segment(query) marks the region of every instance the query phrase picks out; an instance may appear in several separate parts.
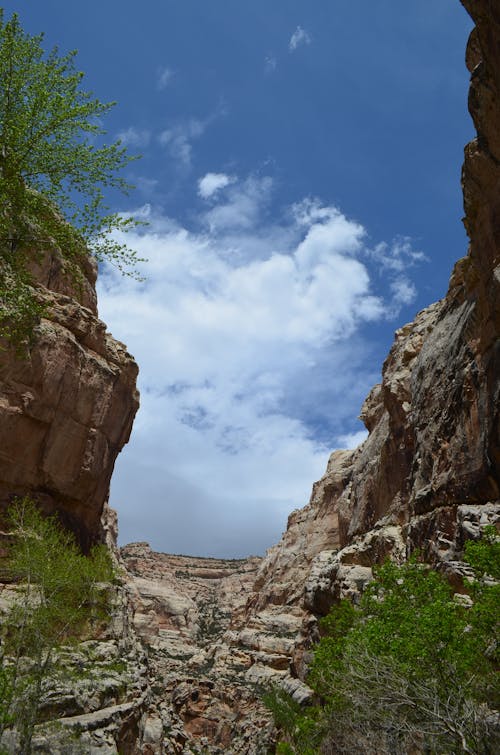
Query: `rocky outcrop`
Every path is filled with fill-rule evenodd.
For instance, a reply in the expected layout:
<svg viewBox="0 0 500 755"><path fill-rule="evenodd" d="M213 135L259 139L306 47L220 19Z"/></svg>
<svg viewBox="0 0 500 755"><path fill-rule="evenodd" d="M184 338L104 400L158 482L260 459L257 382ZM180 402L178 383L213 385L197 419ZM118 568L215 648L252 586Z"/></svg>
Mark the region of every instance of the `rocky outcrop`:
<svg viewBox="0 0 500 755"><path fill-rule="evenodd" d="M232 560L186 557L156 553L145 543L134 543L121 549L122 564L126 567L129 599L134 610L134 627L147 651L151 694L143 753L159 753L261 753L270 740L272 728L269 714L255 692L256 679L247 675L256 658L266 658L280 669L288 668L287 652L291 639L278 639L276 628L266 646L264 635L247 627L247 646L239 642L239 633L244 624L246 604L261 558ZM292 617L284 616L287 630L293 622Z"/></svg>
<svg viewBox="0 0 500 755"><path fill-rule="evenodd" d="M147 710L150 699L150 690L145 651L135 632L131 621L132 613L127 592L119 582L113 585L102 585L107 592L111 619L99 623L78 643L73 643L54 650L54 665L57 671L44 681L38 720L32 743L33 754L45 755L91 754L96 755L134 755L141 750L147 719ZM14 602L19 602L19 593L24 588L11 584L0 584L0 619ZM2 751L12 754L20 752L18 731L8 728L1 740Z"/></svg>
<svg viewBox="0 0 500 755"><path fill-rule="evenodd" d="M61 257L54 251L32 269L37 284L37 295L46 306L47 315L36 328L32 344L22 357L7 348L0 353L0 505L4 506L15 496L32 495L46 511L58 511L62 520L76 533L84 548L101 537L100 519L116 457L128 439L138 404L136 386L137 366L123 344L113 339L97 316L95 289L96 268L90 260L85 263L81 282L77 285L66 276Z"/></svg>
<svg viewBox="0 0 500 755"><path fill-rule="evenodd" d="M47 513L56 511L63 523L75 533L84 548L99 540L116 552L116 514L106 505L109 483L117 455L127 441L138 406L136 386L137 366L123 344L113 339L98 318L95 287L97 269L90 259L83 262L81 281L76 282L66 274L62 258L55 251L39 258L31 268L38 296L47 314L36 328L29 349L21 355L6 346L0 353L0 512L16 496L31 495ZM79 643L58 651L58 674L45 689L32 751L54 755L72 752L133 755L141 746L150 691L145 653L131 622L131 608L127 591L120 583L106 588L110 591L111 619ZM0 584L0 617L21 589L14 584ZM11 753L20 751L16 730L8 730L1 743Z"/></svg>

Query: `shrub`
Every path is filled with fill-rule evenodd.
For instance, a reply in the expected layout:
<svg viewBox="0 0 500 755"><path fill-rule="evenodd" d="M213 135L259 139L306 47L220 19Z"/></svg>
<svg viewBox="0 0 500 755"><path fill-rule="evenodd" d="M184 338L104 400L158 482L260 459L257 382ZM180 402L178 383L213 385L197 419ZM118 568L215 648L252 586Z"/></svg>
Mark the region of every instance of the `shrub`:
<svg viewBox="0 0 500 755"><path fill-rule="evenodd" d="M476 580L467 586L474 602L471 608L456 600L451 587L442 576L414 559L401 566L388 562L374 570L374 581L368 586L357 609L346 600L333 607L329 615L321 621L322 638L315 648L308 681L317 694L318 703L304 710L292 705L284 692L267 701L283 731L289 752L307 755L314 753L358 753L378 755L416 750L434 753L492 753L500 751L498 719L492 708L498 705L497 646L500 586L484 579L482 575L499 576L499 543L493 532L487 529L482 540L467 545L465 557L476 571Z"/></svg>
<svg viewBox="0 0 500 755"><path fill-rule="evenodd" d="M102 589L102 583L111 582L114 574L111 559L104 546L96 546L87 557L80 552L71 533L65 531L54 517L44 518L30 499L24 498L13 505L8 513L12 542L7 565L12 580L17 583L16 595L2 622L1 635L0 702L0 736L8 726L15 726L20 735L20 755L28 755L31 751L31 742L44 689L57 672L57 649L61 646L78 640L84 632L91 628L92 623L105 620L109 612L107 591Z"/></svg>

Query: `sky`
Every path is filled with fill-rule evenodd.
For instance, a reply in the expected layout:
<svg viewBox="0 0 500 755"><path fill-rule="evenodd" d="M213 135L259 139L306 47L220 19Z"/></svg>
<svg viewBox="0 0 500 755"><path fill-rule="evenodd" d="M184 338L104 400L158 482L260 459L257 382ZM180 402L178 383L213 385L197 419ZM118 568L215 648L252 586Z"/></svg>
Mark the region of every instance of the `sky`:
<svg viewBox="0 0 500 755"><path fill-rule="evenodd" d="M113 211L131 213L148 223L129 234L127 243L148 261L141 266L144 282L122 277L110 266L101 267L98 285L100 315L116 338L126 343L139 364L141 403L130 442L118 457L109 500L119 513L120 543L143 540L164 552L226 557L261 554L279 539L291 511L308 503L312 483L322 475L332 449L356 446L367 435L357 415L371 386L380 381L381 367L397 329L428 304L445 295L452 266L466 251L460 180L463 146L474 134L466 108L468 79L463 56L471 22L458 0L420 0L415 4L392 0L211 0L115 1L21 0L1 4L7 16L16 11L28 33L44 32L46 48L78 49L77 65L85 74L83 86L102 100L118 102L102 124L111 140L118 138L140 159L129 164L126 177L137 187L128 197L109 195Z"/></svg>

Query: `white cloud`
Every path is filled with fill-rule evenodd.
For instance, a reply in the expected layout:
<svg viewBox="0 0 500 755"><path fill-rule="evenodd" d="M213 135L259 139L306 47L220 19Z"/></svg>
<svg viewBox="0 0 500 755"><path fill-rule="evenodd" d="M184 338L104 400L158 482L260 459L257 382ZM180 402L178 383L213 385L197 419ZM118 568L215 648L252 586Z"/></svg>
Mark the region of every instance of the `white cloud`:
<svg viewBox="0 0 500 755"><path fill-rule="evenodd" d="M381 242L368 252L374 261L375 260L383 271L391 271L396 273L400 273L416 265L429 260L422 251L414 249L410 239L406 237L398 237L389 244L386 242Z"/></svg>
<svg viewBox="0 0 500 755"><path fill-rule="evenodd" d="M368 433L365 429L353 432L338 436L337 441L339 448L348 450L355 449L368 437Z"/></svg>
<svg viewBox="0 0 500 755"><path fill-rule="evenodd" d="M299 46L308 45L312 42L311 37L309 33L299 25L298 25L296 29L292 35L289 42L289 51L294 52Z"/></svg>
<svg viewBox="0 0 500 755"><path fill-rule="evenodd" d="M159 550L234 556L263 550L278 538L289 511L307 501L312 481L321 475L334 439L343 434L354 443L351 423L373 378L364 365L365 348L358 334L363 323L378 321L399 306L376 291L379 267L370 256L364 227L346 218L338 209L310 200L299 203L278 221L267 221L274 182L267 176L252 176L226 186L220 201L198 217L193 231L147 209L151 225L144 231L132 235L128 242L147 260L145 285L119 277L113 269L105 269L99 280L100 313L116 337L125 340L140 365L141 406L129 449L121 455L113 481L111 502L119 508L122 540L147 539ZM399 288L393 297L401 299Z"/></svg>
<svg viewBox="0 0 500 755"><path fill-rule="evenodd" d="M203 219L210 228L211 232L229 232L231 228L241 233L241 229L255 227L264 206L268 203L272 190L273 181L268 175L263 177L251 176L244 181L229 188L220 202L204 214Z"/></svg>
<svg viewBox="0 0 500 755"><path fill-rule="evenodd" d="M167 148L172 158L179 162L185 167L190 167L192 159L192 142L201 137L208 123L197 119L190 119L188 120L171 126L160 133L158 139L161 145Z"/></svg>
<svg viewBox="0 0 500 755"><path fill-rule="evenodd" d="M221 173L212 173L210 172L198 180L198 194L204 199L208 199L212 197L222 189L236 181L236 177Z"/></svg>
<svg viewBox="0 0 500 755"><path fill-rule="evenodd" d="M173 70L168 67L161 67L158 69L157 80L157 85L158 89L162 90L166 88L171 82L173 78L174 74Z"/></svg>
<svg viewBox="0 0 500 755"><path fill-rule="evenodd" d="M228 111L227 106L223 100L216 109L204 119L192 118L181 120L173 123L167 128L160 132L158 136L158 140L161 145L165 147L172 158L179 163L182 168L187 169L191 168L193 152L193 142L199 139L213 122L220 117L226 115Z"/></svg>
<svg viewBox="0 0 500 755"><path fill-rule="evenodd" d="M417 293L415 286L406 276L400 276L393 281L390 285L393 296L393 300L396 307L400 307L402 305L409 305L416 299Z"/></svg>
<svg viewBox="0 0 500 755"><path fill-rule="evenodd" d="M151 132L147 129L139 129L131 126L127 129L122 131L117 134L117 138L122 142L124 146L140 148L147 147L151 139Z"/></svg>

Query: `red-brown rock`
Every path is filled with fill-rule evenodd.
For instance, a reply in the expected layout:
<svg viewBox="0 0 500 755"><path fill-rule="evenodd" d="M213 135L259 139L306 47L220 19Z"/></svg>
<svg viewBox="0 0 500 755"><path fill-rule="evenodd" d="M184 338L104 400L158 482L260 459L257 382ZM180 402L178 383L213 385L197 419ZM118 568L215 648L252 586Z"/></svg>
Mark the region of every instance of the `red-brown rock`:
<svg viewBox="0 0 500 755"><path fill-rule="evenodd" d="M75 531L84 547L101 537L100 519L116 457L128 439L138 404L136 386L137 366L123 344L113 339L97 316L95 289L96 269L90 261L84 265L82 286L77 287L65 276L60 257L56 253L48 255L33 271L39 283L38 290L47 306L47 315L36 328L33 342L23 359L7 348L0 353L0 503L4 506L15 496L32 495L46 511L58 511L63 521Z"/></svg>

